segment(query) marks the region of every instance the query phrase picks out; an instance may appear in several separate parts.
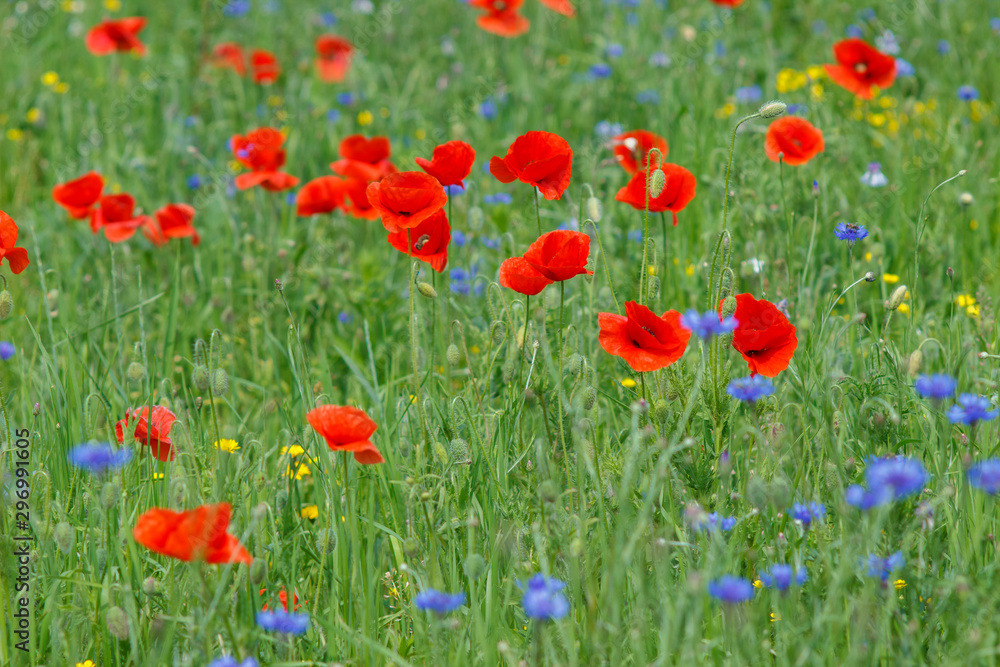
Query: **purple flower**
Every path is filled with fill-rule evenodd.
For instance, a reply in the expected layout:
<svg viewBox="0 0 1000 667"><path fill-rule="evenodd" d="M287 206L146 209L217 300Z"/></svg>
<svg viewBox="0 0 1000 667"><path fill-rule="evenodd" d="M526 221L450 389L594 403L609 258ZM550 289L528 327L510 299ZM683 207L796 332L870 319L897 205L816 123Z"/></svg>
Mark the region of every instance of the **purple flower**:
<svg viewBox="0 0 1000 667"><path fill-rule="evenodd" d="M911 77L915 75L915 69L911 63L901 58L896 58L897 77Z"/></svg>
<svg viewBox="0 0 1000 667"><path fill-rule="evenodd" d="M811 502L807 504L795 503L789 511L792 518L802 523L805 528L809 528L813 520L820 521L825 517L826 511L824 504L815 502Z"/></svg>
<svg viewBox="0 0 1000 667"><path fill-rule="evenodd" d="M524 610L528 617L539 620L559 619L567 615L569 611L569 603L565 596L560 592L565 586L565 582L540 574L536 574L524 584L519 582L518 585L524 592L521 603Z"/></svg>
<svg viewBox="0 0 1000 667"><path fill-rule="evenodd" d="M847 37L852 38L863 38L863 31L861 27L853 24L847 27L845 31Z"/></svg>
<svg viewBox="0 0 1000 667"><path fill-rule="evenodd" d="M708 311L700 315L696 310L690 309L681 317L681 326L690 331L704 340L708 340L714 336L732 332L738 327L738 321L732 316L722 319L718 313L712 311Z"/></svg>
<svg viewBox="0 0 1000 667"><path fill-rule="evenodd" d="M957 94L959 99L963 101L970 102L979 98L979 91L974 87L970 85L963 85L958 90Z"/></svg>
<svg viewBox="0 0 1000 667"><path fill-rule="evenodd" d="M953 423L963 423L969 425L974 425L979 421L990 421L996 418L1000 412L996 410L990 410L991 405L989 399L975 394L965 393L957 398L959 405L953 405L947 412L948 419Z"/></svg>
<svg viewBox="0 0 1000 667"><path fill-rule="evenodd" d="M724 603L733 604L741 603L751 599L754 594L754 588L752 583L744 578L730 575L725 575L708 583L707 591L711 596Z"/></svg>
<svg viewBox="0 0 1000 667"><path fill-rule="evenodd" d="M479 106L478 112L484 119L489 120L495 119L498 113L498 108L495 102L490 98L486 98Z"/></svg>
<svg viewBox="0 0 1000 667"><path fill-rule="evenodd" d="M451 236L451 242L456 245L454 246L461 247L465 246L466 242L466 235L461 230L453 229Z"/></svg>
<svg viewBox="0 0 1000 667"><path fill-rule="evenodd" d="M598 63L591 66L588 71L589 77L596 79L609 78L612 74L613 71L610 65L603 63Z"/></svg>
<svg viewBox="0 0 1000 667"><path fill-rule="evenodd" d="M10 342L6 341L0 341L0 360L6 361L15 355L16 351L14 344Z"/></svg>
<svg viewBox="0 0 1000 667"><path fill-rule="evenodd" d="M617 58L622 56L623 52L623 46L620 44L614 43L608 45L605 51L608 58Z"/></svg>
<svg viewBox="0 0 1000 667"><path fill-rule="evenodd" d="M192 190L196 190L200 188L202 183L201 177L197 174L193 174L186 179L186 184L188 188Z"/></svg>
<svg viewBox="0 0 1000 667"><path fill-rule="evenodd" d="M336 99L337 103L343 106L350 106L354 104L356 98L353 92L342 92L336 95Z"/></svg>
<svg viewBox="0 0 1000 667"><path fill-rule="evenodd" d="M432 611L438 614L446 614L459 608L465 603L466 597L464 592L460 592L455 594L450 594L432 589L429 589L418 594L415 599L415 604L419 609Z"/></svg>
<svg viewBox="0 0 1000 667"><path fill-rule="evenodd" d="M239 18L245 16L251 10L251 4L249 0L231 0L223 7L223 15L229 18Z"/></svg>
<svg viewBox="0 0 1000 667"><path fill-rule="evenodd" d="M613 124L606 120L602 120L595 125L595 133L599 138L607 140L623 132L623 128L622 125L617 123Z"/></svg>
<svg viewBox="0 0 1000 667"><path fill-rule="evenodd" d="M941 39L937 45L937 49L940 55L947 55L951 50L950 44L947 40Z"/></svg>
<svg viewBox="0 0 1000 667"><path fill-rule="evenodd" d="M887 581L889 577L892 573L905 565L905 559L901 552L897 551L888 557L883 558L874 554L870 555L867 562L868 572L868 576L880 578L883 582Z"/></svg>
<svg viewBox="0 0 1000 667"><path fill-rule="evenodd" d="M868 465L865 471L867 490L859 485L852 485L846 490L845 497L846 502L864 511L920 492L929 479L929 476L920 460L902 457L887 459L876 459Z"/></svg>
<svg viewBox="0 0 1000 667"><path fill-rule="evenodd" d="M128 449L113 449L109 443L89 443L77 445L68 451L67 456L68 461L76 467L87 470L92 473L97 474L124 466L132 458L132 451Z"/></svg>
<svg viewBox="0 0 1000 667"><path fill-rule="evenodd" d="M773 394L775 390L773 383L767 378L761 375L750 376L752 377L738 378L731 381L727 387L727 392L730 396L748 403L753 403L762 398Z"/></svg>
<svg viewBox="0 0 1000 667"><path fill-rule="evenodd" d="M915 382L914 387L917 393L922 397L937 400L941 400L953 396L957 388L957 380L946 374L934 374L930 375L919 375Z"/></svg>
<svg viewBox="0 0 1000 667"><path fill-rule="evenodd" d="M310 621L308 613L294 613L281 610L261 611L256 614L256 624L264 630L286 634L297 635L303 634L308 630Z"/></svg>
<svg viewBox="0 0 1000 667"><path fill-rule="evenodd" d="M737 522L736 517L720 517L719 512L714 512L706 514L702 511L699 513L692 513L692 518L691 527L696 530L712 532L720 529L724 532L730 532Z"/></svg>
<svg viewBox="0 0 1000 667"><path fill-rule="evenodd" d="M505 192L501 192L493 195L486 195L482 198L485 204L509 204L513 201L511 195Z"/></svg>
<svg viewBox="0 0 1000 667"><path fill-rule="evenodd" d="M967 478L970 485L982 491L991 495L996 495L1000 490L1000 459L992 458L974 464L967 470Z"/></svg>
<svg viewBox="0 0 1000 667"><path fill-rule="evenodd" d="M253 657L249 657L239 663L234 656L222 656L209 663L207 667L258 667L258 662Z"/></svg>
<svg viewBox="0 0 1000 667"><path fill-rule="evenodd" d="M836 227L834 233L839 240L846 241L850 249L856 242L868 236L868 231L864 225L853 223L841 222Z"/></svg>
<svg viewBox="0 0 1000 667"><path fill-rule="evenodd" d="M861 183L870 187L876 188L883 187L888 184L888 179L881 170L881 166L879 162L872 162L867 165L866 170L859 179Z"/></svg>
<svg viewBox="0 0 1000 667"><path fill-rule="evenodd" d="M801 585L807 580L807 574L805 569L793 569L790 565L782 564L774 564L768 571L760 572L758 577L762 585L768 588L773 588L781 592L785 592L792 584Z"/></svg>
<svg viewBox="0 0 1000 667"><path fill-rule="evenodd" d="M762 92L761 87L755 84L738 88L735 93L736 100L741 103L753 103L759 101L762 97Z"/></svg>

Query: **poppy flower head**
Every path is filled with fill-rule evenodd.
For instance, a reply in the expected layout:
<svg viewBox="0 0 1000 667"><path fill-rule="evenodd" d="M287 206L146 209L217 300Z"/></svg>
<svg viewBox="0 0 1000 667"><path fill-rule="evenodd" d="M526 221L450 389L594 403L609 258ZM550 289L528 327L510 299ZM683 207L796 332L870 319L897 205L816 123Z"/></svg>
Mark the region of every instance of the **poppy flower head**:
<svg viewBox="0 0 1000 667"><path fill-rule="evenodd" d="M648 153L654 148L659 149L664 159L670 150L664 138L646 130L634 130L616 136L612 138L614 157L630 176L647 168Z"/></svg>
<svg viewBox="0 0 1000 667"><path fill-rule="evenodd" d="M91 171L76 179L56 185L52 191L53 200L68 211L71 217L78 220L87 218L90 214L91 210L100 198L104 185L103 177L97 171Z"/></svg>
<svg viewBox="0 0 1000 667"><path fill-rule="evenodd" d="M446 215L443 209L439 209L436 213L411 229L401 229L388 235L388 243L403 254L410 254L414 257L430 264L433 269L439 273L443 271L447 263L447 254L451 236L451 229ZM410 241L408 250L408 237Z"/></svg>
<svg viewBox="0 0 1000 667"><path fill-rule="evenodd" d="M347 178L370 182L380 180L389 174L397 171L395 166L390 162L391 148L388 138L380 135L369 139L359 134L349 136L342 140L339 146L339 152L341 159L331 163L330 168L336 173Z"/></svg>
<svg viewBox="0 0 1000 667"><path fill-rule="evenodd" d="M154 212L154 219L148 219L143 228L143 233L154 245L161 246L175 238L191 238L192 245L196 246L200 244L200 236L191 224L195 214L195 209L187 204L168 204Z"/></svg>
<svg viewBox="0 0 1000 667"><path fill-rule="evenodd" d="M231 69L241 76L245 75L246 69L246 62L244 53L242 47L238 44L231 42L224 42L214 46L210 63L217 68L226 69Z"/></svg>
<svg viewBox="0 0 1000 667"><path fill-rule="evenodd" d="M570 0L540 0L541 4L542 4L549 9L555 11L568 17L573 17L575 14L575 8Z"/></svg>
<svg viewBox="0 0 1000 667"><path fill-rule="evenodd" d="M350 178L346 180L345 191L345 211L350 215L357 218L369 220L374 220L379 218L379 211L372 206L367 197L367 189L369 181L360 179Z"/></svg>
<svg viewBox="0 0 1000 667"><path fill-rule="evenodd" d="M376 423L362 410L348 406L324 405L311 410L307 415L308 422L324 439L331 450L360 453L362 457L373 462L375 458L381 459L381 455L369 439L378 428ZM359 463L366 463L356 456Z"/></svg>
<svg viewBox="0 0 1000 667"><path fill-rule="evenodd" d="M125 429L133 429L133 435L136 442L142 445L148 445L154 457L161 461L169 461L175 459L175 454L169 434L176 420L176 415L166 407L160 406L153 406L151 420L149 416L149 406L137 408L116 424L116 436L119 444L124 444Z"/></svg>
<svg viewBox="0 0 1000 667"><path fill-rule="evenodd" d="M554 282L566 280L581 274L591 275L594 273L586 268L589 254L590 238L586 233L566 230L556 230L542 235L532 243L522 258L544 277Z"/></svg>
<svg viewBox="0 0 1000 667"><path fill-rule="evenodd" d="M747 362L752 376L759 374L769 377L774 377L787 368L798 343L796 329L779 309L769 301L756 299L750 294L736 295L737 307L734 316L738 323L733 339L733 346Z"/></svg>
<svg viewBox="0 0 1000 667"><path fill-rule="evenodd" d="M499 282L502 286L528 296L537 295L548 285L555 282L542 274L522 257L512 257L503 262L499 270Z"/></svg>
<svg viewBox="0 0 1000 667"><path fill-rule="evenodd" d="M803 165L825 149L822 132L805 119L795 116L786 116L773 121L769 127L765 139L765 153L770 160L777 162L781 153L783 162L791 166Z"/></svg>
<svg viewBox="0 0 1000 667"><path fill-rule="evenodd" d="M126 193L111 195L101 196L96 207L91 212L90 226L94 234L103 231L109 242L116 243L127 240L133 236L137 230L147 222L147 215L135 215L135 202L133 197Z"/></svg>
<svg viewBox="0 0 1000 667"><path fill-rule="evenodd" d="M475 151L469 144L455 140L435 147L431 161L420 157L415 158L415 162L422 170L438 179L442 186L460 185L470 172L475 159Z"/></svg>
<svg viewBox="0 0 1000 667"><path fill-rule="evenodd" d="M367 187L367 196L370 204L380 213L384 227L391 232L413 228L433 215L447 203L447 196L442 186L434 177L422 172L410 171L390 174L380 181L371 183Z"/></svg>
<svg viewBox="0 0 1000 667"><path fill-rule="evenodd" d="M318 58L314 61L321 80L328 83L338 83L344 80L350 67L354 51L353 45L344 38L332 35L322 35L315 41L315 48Z"/></svg>
<svg viewBox="0 0 1000 667"><path fill-rule="evenodd" d="M273 84L279 76L281 72L281 68L274 53L264 50L254 50L251 55L250 62L254 83L265 85Z"/></svg>
<svg viewBox="0 0 1000 667"><path fill-rule="evenodd" d="M518 36L526 32L530 26L530 22L518 11L523 4L524 0L470 0L468 4L472 7L484 10L485 13L476 18L476 24L485 31L504 37L510 38Z"/></svg>
<svg viewBox="0 0 1000 667"><path fill-rule="evenodd" d="M241 191L258 185L270 191L281 191L295 186L298 182L298 178L278 170L285 164L286 153L281 147L285 140L284 134L268 126L253 131L244 136L234 135L231 140L232 149L236 160L242 165L251 169L251 173L240 174L235 180L235 184Z"/></svg>
<svg viewBox="0 0 1000 667"><path fill-rule="evenodd" d="M661 166L665 177L663 189L658 196L649 200L649 211L654 212L670 211L673 215L673 225L678 225L677 213L685 208L695 196L696 186L696 180L692 173L683 167L668 163ZM620 189L614 199L628 204L637 210L644 210L646 205L647 181L646 171L639 171L632 177L627 185Z"/></svg>
<svg viewBox="0 0 1000 667"><path fill-rule="evenodd" d="M19 229L14 220L0 209L0 263L6 259L13 274L20 274L29 264L28 254L25 248L16 247L17 238Z"/></svg>
<svg viewBox="0 0 1000 667"><path fill-rule="evenodd" d="M559 200L570 182L572 165L572 150L567 141L557 134L541 131L532 131L515 139L504 158L494 156L490 163L490 172L503 183L508 183L518 180L538 188L547 200Z"/></svg>
<svg viewBox="0 0 1000 667"><path fill-rule="evenodd" d="M142 31L146 25L147 20L143 17L132 17L114 20L107 19L92 28L87 34L85 39L86 47L92 54L100 56L107 55L116 52L133 52L141 56L146 54L146 46L138 39L138 33Z"/></svg>
<svg viewBox="0 0 1000 667"><path fill-rule="evenodd" d="M710 0L715 4L722 6L735 8L741 5L746 0Z"/></svg>
<svg viewBox="0 0 1000 667"><path fill-rule="evenodd" d="M244 563L250 564L253 560L250 554L228 530L232 507L227 502L213 505L204 505L185 512L177 512L161 508L154 508L141 515L137 520L133 530L133 536L136 542L157 553L184 561L203 560L209 564Z"/></svg>
<svg viewBox="0 0 1000 667"><path fill-rule="evenodd" d="M859 38L851 38L836 43L833 49L837 64L828 64L824 66L829 76L834 82L862 99L871 99L874 95L874 87L884 90L894 82L897 72L896 58L880 51Z"/></svg>
<svg viewBox="0 0 1000 667"><path fill-rule="evenodd" d="M673 364L683 355L691 335L691 331L681 326L681 314L673 309L658 317L646 307L633 301L625 303L626 317L611 313L598 313L599 342L605 351L621 358L636 372L654 371Z"/></svg>
<svg viewBox="0 0 1000 667"><path fill-rule="evenodd" d="M306 183L298 192L296 196L297 215L304 217L331 212L339 208L344 208L347 191L347 181L335 176L322 176Z"/></svg>

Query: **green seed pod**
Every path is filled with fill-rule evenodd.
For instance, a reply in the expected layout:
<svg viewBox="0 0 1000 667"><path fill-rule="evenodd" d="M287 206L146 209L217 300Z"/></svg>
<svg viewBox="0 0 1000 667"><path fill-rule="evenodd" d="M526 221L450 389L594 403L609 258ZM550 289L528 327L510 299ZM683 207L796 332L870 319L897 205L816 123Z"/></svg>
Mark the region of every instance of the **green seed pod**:
<svg viewBox="0 0 1000 667"><path fill-rule="evenodd" d="M420 555L422 550L420 542L415 537L409 537L404 540L403 546L403 550L406 557L411 560L415 560Z"/></svg>
<svg viewBox="0 0 1000 667"><path fill-rule="evenodd" d="M470 460L468 443L463 438L455 438L450 443L449 457L459 463L464 463Z"/></svg>
<svg viewBox="0 0 1000 667"><path fill-rule="evenodd" d="M229 377L227 372L223 369L219 368L212 373L212 390L213 396L221 396L227 394L229 389Z"/></svg>
<svg viewBox="0 0 1000 667"><path fill-rule="evenodd" d="M146 595L152 597L158 593L158 583L154 577L151 576L144 580L142 585L143 591Z"/></svg>
<svg viewBox="0 0 1000 667"><path fill-rule="evenodd" d="M331 528L318 532L316 539L316 550L323 554L324 549L327 554L335 552L337 545L337 534L335 530Z"/></svg>
<svg viewBox="0 0 1000 667"><path fill-rule="evenodd" d="M75 541L75 532L72 526L66 522L60 522L54 528L52 535L53 540L60 551L64 554L68 554L73 548Z"/></svg>
<svg viewBox="0 0 1000 667"><path fill-rule="evenodd" d="M468 220L469 228L473 230L479 230L483 225L485 217L482 209L477 206L473 206L468 211Z"/></svg>
<svg viewBox="0 0 1000 667"><path fill-rule="evenodd" d="M256 558L250 566L249 576L251 581L254 585L259 585L267 578L267 565L265 559L261 558Z"/></svg>
<svg viewBox="0 0 1000 667"><path fill-rule="evenodd" d="M586 213L588 218L595 222L600 222L602 215L602 205L600 200L592 196L586 200Z"/></svg>
<svg viewBox="0 0 1000 667"><path fill-rule="evenodd" d="M433 286L428 283L420 281L421 282L417 282L417 291L423 296L430 299L436 299L437 293Z"/></svg>
<svg viewBox="0 0 1000 667"><path fill-rule="evenodd" d="M128 367L126 373L127 378L130 382L137 383L141 382L146 377L146 368L140 363L134 360Z"/></svg>
<svg viewBox="0 0 1000 667"><path fill-rule="evenodd" d="M514 380L517 368L513 356L504 361L501 370L502 376L502 380L505 385L510 385Z"/></svg>
<svg viewBox="0 0 1000 667"><path fill-rule="evenodd" d="M285 489L279 489L275 496L275 505L278 512L283 512L288 503L288 491ZM292 469L295 470L294 466Z"/></svg>
<svg viewBox="0 0 1000 667"><path fill-rule="evenodd" d="M668 404L664 398L658 398L652 406L651 415L654 422L662 424L666 421L669 413Z"/></svg>
<svg viewBox="0 0 1000 667"><path fill-rule="evenodd" d="M548 504L553 504L558 500L559 494L558 488L553 480L545 480L538 486L538 494L541 501Z"/></svg>
<svg viewBox="0 0 1000 667"><path fill-rule="evenodd" d="M103 487L100 496L101 505L106 510L113 508L117 503L119 495L119 488L114 482L106 482Z"/></svg>
<svg viewBox="0 0 1000 667"><path fill-rule="evenodd" d="M737 308L737 302L735 297L730 295L723 300L721 312L723 319L733 316Z"/></svg>
<svg viewBox="0 0 1000 667"><path fill-rule="evenodd" d="M732 295L735 278L734 272L728 267L722 271L721 286L721 297L725 299Z"/></svg>
<svg viewBox="0 0 1000 667"><path fill-rule="evenodd" d="M466 576L471 580L477 580L485 573L486 567L485 561L481 555L473 553L465 560L464 569Z"/></svg>
<svg viewBox="0 0 1000 667"><path fill-rule="evenodd" d="M583 395L583 408L588 411L592 409L596 403L597 397L597 391L592 385L585 388Z"/></svg>
<svg viewBox="0 0 1000 667"><path fill-rule="evenodd" d="M895 311L903 304L908 291L907 285L899 285L891 294L887 304L888 310Z"/></svg>
<svg viewBox="0 0 1000 667"><path fill-rule="evenodd" d="M129 636L129 628L126 614L121 608L117 606L110 607L106 614L106 622L108 630L112 636L121 641L127 640Z"/></svg>
<svg viewBox="0 0 1000 667"><path fill-rule="evenodd" d="M435 441L432 446L433 457L442 465L446 465L449 461L449 455L447 450L441 442Z"/></svg>
<svg viewBox="0 0 1000 667"><path fill-rule="evenodd" d="M665 184L665 173L658 167L652 174L649 181L649 198L653 199L659 196L663 191Z"/></svg>
<svg viewBox="0 0 1000 667"><path fill-rule="evenodd" d="M8 318L13 308L14 304L12 294L7 290L5 289L0 292L0 320L4 320Z"/></svg>
<svg viewBox="0 0 1000 667"><path fill-rule="evenodd" d="M504 322L500 321L495 321L491 324L490 331L493 345L498 346L503 342L506 331L506 326Z"/></svg>
<svg viewBox="0 0 1000 667"><path fill-rule="evenodd" d="M107 550L103 547L101 547L96 550L96 563L98 571L103 571L107 563Z"/></svg>
<svg viewBox="0 0 1000 667"><path fill-rule="evenodd" d="M784 114L787 109L787 105L780 101L770 101L761 106L758 112L761 118L768 119L776 118Z"/></svg>
<svg viewBox="0 0 1000 667"><path fill-rule="evenodd" d="M447 347L446 354L446 359L450 365L455 366L460 363L460 354L458 346L453 343Z"/></svg>
<svg viewBox="0 0 1000 667"><path fill-rule="evenodd" d="M210 383L210 375L207 367L201 364L196 364L192 372L192 383L199 392L204 392L208 390Z"/></svg>

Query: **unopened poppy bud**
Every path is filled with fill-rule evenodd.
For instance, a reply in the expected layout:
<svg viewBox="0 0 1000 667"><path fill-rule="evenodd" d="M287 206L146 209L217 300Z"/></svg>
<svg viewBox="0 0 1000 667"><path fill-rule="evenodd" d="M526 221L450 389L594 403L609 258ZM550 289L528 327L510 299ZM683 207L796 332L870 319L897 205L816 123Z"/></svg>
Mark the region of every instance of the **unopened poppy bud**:
<svg viewBox="0 0 1000 667"><path fill-rule="evenodd" d="M867 314L863 312L858 312L853 315L850 320L849 325L853 326L860 325L866 320Z"/></svg>
<svg viewBox="0 0 1000 667"><path fill-rule="evenodd" d="M579 558L584 553L585 547L585 542L581 538L577 537L571 541L570 545L569 550L571 557L575 558Z"/></svg>
<svg viewBox="0 0 1000 667"><path fill-rule="evenodd" d="M117 606L110 607L106 614L106 622L108 630L112 636L121 641L127 640L129 636L129 628L126 614L121 608Z"/></svg>
<svg viewBox="0 0 1000 667"><path fill-rule="evenodd" d="M104 509L108 510L115 506L117 502L119 494L119 488L114 482L106 482L103 487L100 496L101 504Z"/></svg>
<svg viewBox="0 0 1000 667"><path fill-rule="evenodd" d="M506 329L506 325L501 321L494 321L490 328L493 345L499 346L503 341Z"/></svg>
<svg viewBox="0 0 1000 667"><path fill-rule="evenodd" d="M911 377L916 377L919 373L922 367L923 356L921 350L917 349L909 356L908 372Z"/></svg>
<svg viewBox="0 0 1000 667"><path fill-rule="evenodd" d="M600 222L602 215L602 205L600 200L592 196L587 199L586 206L586 212L588 217L595 222Z"/></svg>
<svg viewBox="0 0 1000 667"><path fill-rule="evenodd" d="M869 271L865 273L864 279L865 281L871 283L869 282L874 282L876 277L874 273L875 272Z"/></svg>
<svg viewBox="0 0 1000 667"><path fill-rule="evenodd" d="M482 209L477 206L473 206L468 211L468 222L470 229L477 230L481 228L484 222L484 214Z"/></svg>
<svg viewBox="0 0 1000 667"><path fill-rule="evenodd" d="M278 512L282 512L288 504L288 493L286 489L279 489L275 496L275 505ZM292 470L293 472L297 469L293 466Z"/></svg>
<svg viewBox="0 0 1000 667"><path fill-rule="evenodd" d="M8 318L13 308L13 299L11 293L5 289L0 292L0 320L4 320Z"/></svg>
<svg viewBox="0 0 1000 667"><path fill-rule="evenodd" d="M597 397L596 389L592 386L588 386L584 391L583 396L583 406L585 410L591 410L596 403Z"/></svg>
<svg viewBox="0 0 1000 667"><path fill-rule="evenodd" d="M770 485L769 494L770 499L776 508L783 508L788 507L791 501L791 489L789 484L784 478L778 477L773 480Z"/></svg>
<svg viewBox="0 0 1000 667"><path fill-rule="evenodd" d="M726 297L723 301L721 309L721 314L723 319L733 316L737 309L737 299L731 295Z"/></svg>
<svg viewBox="0 0 1000 667"><path fill-rule="evenodd" d="M666 421L668 414L668 406L667 401L663 398L658 398L654 403L651 412L651 416L654 421L661 424Z"/></svg>
<svg viewBox="0 0 1000 667"><path fill-rule="evenodd" d="M317 551L328 554L332 553L336 550L337 544L337 534L335 530L331 528L318 532L315 543ZM257 561L255 558L255 564Z"/></svg>
<svg viewBox="0 0 1000 667"><path fill-rule="evenodd" d="M210 383L210 375L207 367L201 364L197 364L192 371L192 382L197 390L200 392L204 392L208 390Z"/></svg>
<svg viewBox="0 0 1000 667"><path fill-rule="evenodd" d="M485 573L486 567L485 561L481 555L474 553L467 558L464 565L464 570L467 577L472 580L477 580Z"/></svg>
<svg viewBox="0 0 1000 667"><path fill-rule="evenodd" d="M558 488L553 480L549 479L542 482L538 488L539 499L548 504L554 504L558 499L559 495Z"/></svg>
<svg viewBox="0 0 1000 667"><path fill-rule="evenodd" d="M437 297L437 293L433 286L428 283L420 281L421 282L417 282L417 291L423 296L430 299L434 299Z"/></svg>
<svg viewBox="0 0 1000 667"><path fill-rule="evenodd" d="M449 455L447 450L441 442L435 441L432 446L432 451L435 459L442 465L446 465L449 461Z"/></svg>
<svg viewBox="0 0 1000 667"><path fill-rule="evenodd" d="M101 547L96 550L96 566L97 571L103 571L107 563L107 550L103 547Z"/></svg>
<svg viewBox="0 0 1000 667"><path fill-rule="evenodd" d="M267 574L267 569L266 560L262 558L256 558L250 566L249 577L252 583L259 586L266 578Z"/></svg>
<svg viewBox="0 0 1000 667"><path fill-rule="evenodd" d="M853 475L856 469L856 461L854 457L850 457L844 461L844 471L848 476Z"/></svg>
<svg viewBox="0 0 1000 667"><path fill-rule="evenodd" d="M449 364L453 366L458 365L460 361L460 354L458 346L453 343L447 347L446 352L446 358Z"/></svg>
<svg viewBox="0 0 1000 667"><path fill-rule="evenodd" d="M732 294L735 278L733 271L727 267L722 273L720 297L724 300Z"/></svg>
<svg viewBox="0 0 1000 667"><path fill-rule="evenodd" d="M419 556L421 552L421 546L419 541L416 538L410 537L403 541L403 551L407 558L411 560L416 560L417 556Z"/></svg>
<svg viewBox="0 0 1000 667"><path fill-rule="evenodd" d="M212 374L212 390L213 396L220 396L228 393L229 387L229 378L228 374L225 370L220 368L215 370Z"/></svg>
<svg viewBox="0 0 1000 667"><path fill-rule="evenodd" d="M151 576L144 580L142 585L143 591L147 596L153 596L157 594L157 589L158 587L156 579Z"/></svg>
<svg viewBox="0 0 1000 667"><path fill-rule="evenodd" d="M449 454L450 458L459 463L465 462L469 461L469 448L467 442L461 438L456 438L450 441L450 450Z"/></svg>
<svg viewBox="0 0 1000 667"><path fill-rule="evenodd" d="M268 510L267 503L261 502L254 506L254 507L251 511L251 517L254 523L258 523L262 522L266 518ZM258 479L258 491L263 489Z"/></svg>
<svg viewBox="0 0 1000 667"><path fill-rule="evenodd" d="M655 276L651 276L648 281L649 290L648 293L649 298L652 299L656 298L658 294L660 286L659 278Z"/></svg>
<svg viewBox="0 0 1000 667"><path fill-rule="evenodd" d="M891 294L888 303L888 309L895 312L902 304L907 293L907 289L906 285L899 285Z"/></svg>
<svg viewBox="0 0 1000 667"><path fill-rule="evenodd" d="M761 106L758 113L763 119L771 119L776 118L784 114L787 110L787 105L780 101L774 100L776 101L770 101Z"/></svg>
<svg viewBox="0 0 1000 667"><path fill-rule="evenodd" d="M145 377L146 373L146 369L141 363L134 361L128 367L126 373L128 380L134 383L141 382Z"/></svg>
<svg viewBox="0 0 1000 667"><path fill-rule="evenodd" d="M502 380L505 385L509 385L514 379L516 371L516 365L513 356L504 361L501 370Z"/></svg>
<svg viewBox="0 0 1000 667"><path fill-rule="evenodd" d="M663 191L665 184L665 175L661 169L658 168L652 172L649 185L649 197L653 199L659 196Z"/></svg>
<svg viewBox="0 0 1000 667"><path fill-rule="evenodd" d="M60 551L64 554L68 554L73 548L75 540L75 531L69 523L65 522L60 522L54 528L52 534L53 540Z"/></svg>

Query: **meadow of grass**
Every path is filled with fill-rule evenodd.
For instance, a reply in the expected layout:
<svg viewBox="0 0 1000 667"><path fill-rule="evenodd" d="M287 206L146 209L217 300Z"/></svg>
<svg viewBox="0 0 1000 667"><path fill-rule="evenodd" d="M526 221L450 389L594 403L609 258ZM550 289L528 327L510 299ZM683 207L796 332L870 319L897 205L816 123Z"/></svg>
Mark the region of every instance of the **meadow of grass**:
<svg viewBox="0 0 1000 667"><path fill-rule="evenodd" d="M268 665L995 664L1000 650L997 504L965 476L970 464L999 455L1000 420L953 424L945 415L955 400L928 401L913 390L917 375L944 372L997 407L1000 225L995 59L1000 50L1000 7L992 0L886 0L882 3L748 0L733 11L706 1L581 0L572 19L527 0L528 33L508 40L479 30L475 10L456 0L253 1L243 17L224 1L0 1L0 207L16 220L32 263L20 276L2 270L15 305L0 331L16 352L0 364L4 424L0 452L0 665L205 665L226 654ZM387 136L402 171L449 139L465 140L478 151L465 191L447 204L454 235L443 274L417 261L421 294L410 281L409 259L386 243L383 225L342 213L299 218L287 192L236 191L230 137L267 125L287 132L287 171L305 181L328 173L341 139L355 133ZM712 309L726 262L725 290L780 303L797 329L799 344L773 395L750 405L726 394L729 380L749 375L744 359L721 340L692 340L680 362L642 375L598 345L598 315L637 298L645 254L647 303L654 312ZM157 248L141 236L113 245L52 202L51 187L94 169L149 212L171 201L194 205L200 245L183 238ZM628 179L609 148L615 127L652 130L670 142L667 158L695 174L698 191L673 228L668 216L644 214L613 198ZM231 531L255 558L253 566L182 561L158 555L133 540L135 520L150 508L186 509L218 502L232 503ZM553 285L529 300L497 284L498 266L537 239L539 227L587 232L593 273ZM483 167L529 129L558 133L573 147L572 181L561 200L536 200L529 185L500 183ZM70 448L91 441L116 443L115 425L130 410L152 404L173 410L175 461L162 463L127 437L135 456L119 470L96 476L67 462ZM833 44L853 30L872 43L890 30L913 72L865 102L824 75ZM372 439L386 462L365 467L329 449L305 419L320 404L360 406L380 425ZM826 150L802 166L780 165L764 157L765 118L739 123L773 98L823 131ZM918 459L930 474L924 489L865 511L844 501L876 456ZM224 40L274 51L284 71L272 86L206 65L210 48ZM103 17L146 16L146 56L88 54L83 34ZM807 572L807 580L782 592L760 585L748 601L727 605L708 591L725 574L754 580L780 562ZM325 32L351 39L358 51L345 82L322 84L313 69L313 40ZM551 621L528 617L520 586L538 572L564 581L569 614ZM267 632L254 621L264 603L274 610L281 590L309 616L309 630L298 637ZM28 651L18 649L18 536L30 535ZM30 432L30 529L15 519L18 435ZM426 589L465 593L465 603L448 615L419 610L413 598ZM850 247L833 235L838 222L865 224L870 235ZM795 502L824 504L825 515L803 523L789 513ZM889 181L880 188L861 181L873 161ZM870 573L870 557L898 553L892 568Z"/></svg>

